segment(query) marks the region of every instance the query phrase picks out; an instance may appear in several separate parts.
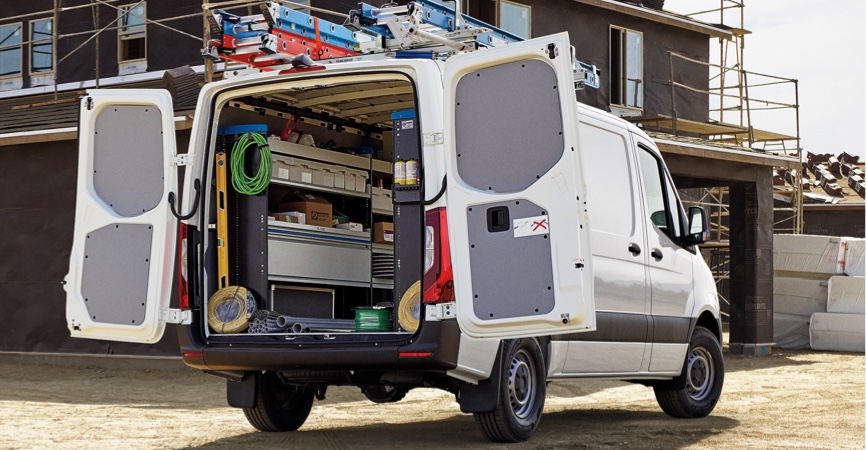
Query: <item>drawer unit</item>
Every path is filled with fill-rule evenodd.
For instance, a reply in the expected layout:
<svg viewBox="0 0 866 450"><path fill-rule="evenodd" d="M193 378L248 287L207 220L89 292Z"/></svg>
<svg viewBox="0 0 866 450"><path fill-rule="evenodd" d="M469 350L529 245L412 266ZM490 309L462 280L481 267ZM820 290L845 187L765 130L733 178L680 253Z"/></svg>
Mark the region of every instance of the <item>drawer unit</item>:
<svg viewBox="0 0 866 450"><path fill-rule="evenodd" d="M349 285L356 284L369 284L371 276L371 266L370 249L368 245L344 242L342 238L331 239L311 233L281 230L277 233L271 232L268 239L268 266L269 278L299 281L318 282L342 282Z"/></svg>

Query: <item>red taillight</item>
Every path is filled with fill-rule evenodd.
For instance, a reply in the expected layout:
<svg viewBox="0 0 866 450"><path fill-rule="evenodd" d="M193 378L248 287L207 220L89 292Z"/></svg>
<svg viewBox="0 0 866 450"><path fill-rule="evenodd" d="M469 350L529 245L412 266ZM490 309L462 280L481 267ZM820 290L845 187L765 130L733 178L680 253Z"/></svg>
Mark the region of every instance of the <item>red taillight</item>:
<svg viewBox="0 0 866 450"><path fill-rule="evenodd" d="M187 276L186 272L187 268L187 225L181 222L179 226L177 259L178 261L178 286L179 308L183 310L189 309L189 300L187 284L186 280Z"/></svg>
<svg viewBox="0 0 866 450"><path fill-rule="evenodd" d="M423 281L424 303L437 303L454 301L453 274L450 258L450 253L446 212L446 208L437 208L426 212L425 251L425 271Z"/></svg>
<svg viewBox="0 0 866 450"><path fill-rule="evenodd" d="M432 352L400 352L399 351L398 356L402 358L405 357L430 357L432 354Z"/></svg>
<svg viewBox="0 0 866 450"><path fill-rule="evenodd" d="M203 358L203 352L184 352L183 355L184 358Z"/></svg>

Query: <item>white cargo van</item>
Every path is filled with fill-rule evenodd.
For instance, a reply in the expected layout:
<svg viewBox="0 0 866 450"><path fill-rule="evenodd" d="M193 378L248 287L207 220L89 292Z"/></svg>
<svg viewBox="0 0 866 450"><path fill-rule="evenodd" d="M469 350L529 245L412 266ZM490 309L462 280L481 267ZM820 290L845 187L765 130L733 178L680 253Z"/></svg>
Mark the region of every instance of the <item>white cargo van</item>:
<svg viewBox="0 0 866 450"><path fill-rule="evenodd" d="M314 403L332 385L356 385L374 402L396 402L414 387L435 387L454 393L462 411L474 413L482 432L493 441L513 442L528 439L539 424L548 382L576 378L620 379L652 386L662 410L674 417L703 417L712 411L721 393L724 375L718 302L714 281L696 246L706 238L707 216L701 208L684 209L656 146L642 131L620 119L576 102L567 34L559 34L446 58L384 58L361 61L345 60L275 73L237 77L206 85L200 94L187 153L177 152L170 95L162 90L90 90L81 100L80 155L74 241L66 284L68 326L74 337L150 343L159 341L167 324L179 324L180 348L185 364L228 380L228 403L242 409L252 425L262 431L291 431L302 426ZM175 282L179 299L170 305Z"/></svg>

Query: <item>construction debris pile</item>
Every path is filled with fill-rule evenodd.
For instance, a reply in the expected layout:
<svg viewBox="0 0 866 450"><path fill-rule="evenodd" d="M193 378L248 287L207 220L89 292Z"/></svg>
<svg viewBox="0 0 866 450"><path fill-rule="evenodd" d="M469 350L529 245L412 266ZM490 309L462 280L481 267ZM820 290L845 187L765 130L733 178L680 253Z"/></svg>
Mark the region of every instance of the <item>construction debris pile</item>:
<svg viewBox="0 0 866 450"><path fill-rule="evenodd" d="M800 173L802 178L797 181L798 173L781 169L774 172L774 186L782 186L786 184L795 186L799 183L804 192L804 202L836 203L850 193L845 190L851 190L862 198L866 198L866 175L859 160L859 156L846 152L836 155L807 152L807 158ZM827 195L811 193L812 188L822 189Z"/></svg>

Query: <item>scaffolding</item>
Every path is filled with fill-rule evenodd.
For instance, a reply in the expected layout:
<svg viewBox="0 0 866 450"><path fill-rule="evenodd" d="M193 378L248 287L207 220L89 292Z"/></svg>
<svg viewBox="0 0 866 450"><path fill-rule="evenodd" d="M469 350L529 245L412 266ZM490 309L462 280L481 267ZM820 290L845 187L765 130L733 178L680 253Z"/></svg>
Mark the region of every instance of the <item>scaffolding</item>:
<svg viewBox="0 0 866 450"><path fill-rule="evenodd" d="M55 101L58 101L58 80L62 64L67 60L89 44L93 44L96 57L94 64L95 84L98 89L100 82L100 37L103 33L124 29L125 20L131 17L141 21L145 25L159 26L181 36L199 41L203 46L210 38L212 31L208 18L215 9L222 9L228 11L250 10L266 3L265 1L233 0L212 3L205 0L201 3L202 11L157 19L151 19L133 12L136 6L144 4L147 0L139 0L117 6L130 0L92 0L88 2L70 6L62 6L62 0L53 0L53 8L19 15L0 18L0 25L24 19L31 21L41 19L52 19L52 32L50 37L22 40L11 44L0 42L0 50L18 49L23 52L28 46L50 44L52 48L52 60L51 73ZM60 34L63 13L90 7L94 29ZM203 33L199 36L168 24L186 18L201 18L203 23ZM60 58L58 54L58 40L70 38L88 36L83 42ZM344 14L315 7L306 4L283 0L275 0L279 3L295 9L314 10L337 17L348 17ZM100 27L100 15L104 9L117 11L117 16L106 25ZM205 61L205 82L213 81L215 74L215 68L212 61ZM20 70L25 73L23 66Z"/></svg>
<svg viewBox="0 0 866 450"><path fill-rule="evenodd" d="M668 52L671 111L669 115L644 116L630 119L648 128L677 135L696 136L714 143L744 147L752 150L794 157L799 161L803 161L799 125L799 103L798 80L744 70L745 39L751 32L744 28L744 0L718 0L718 6L685 14L685 16L708 22L733 25L720 25L731 32L731 39L719 38L718 63L705 62L674 52ZM773 210L778 219L774 224L774 232L800 234L803 228L802 208L803 198L802 186L799 182L774 187L774 197L780 205ZM706 95L710 103L707 122L679 118L676 97L683 92ZM709 75L709 89L702 89L679 82L677 68L684 64L694 64L706 67ZM788 133L768 131L757 126L762 119L779 118L783 113L790 122ZM726 187L705 188L705 196L721 202L727 197ZM800 168L790 179L798 180L802 177ZM720 231L724 225L715 221L713 227ZM722 214L716 214L713 218L722 219Z"/></svg>

